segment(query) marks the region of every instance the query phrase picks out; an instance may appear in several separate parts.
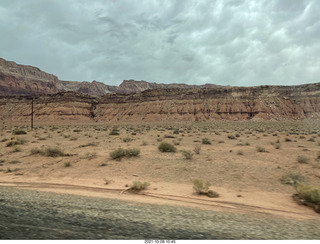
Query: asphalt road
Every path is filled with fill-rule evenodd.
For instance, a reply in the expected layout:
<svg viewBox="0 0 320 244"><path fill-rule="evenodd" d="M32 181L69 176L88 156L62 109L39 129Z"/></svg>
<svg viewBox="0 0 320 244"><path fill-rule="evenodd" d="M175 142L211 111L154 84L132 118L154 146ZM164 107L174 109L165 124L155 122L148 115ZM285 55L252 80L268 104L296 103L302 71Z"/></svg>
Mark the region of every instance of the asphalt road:
<svg viewBox="0 0 320 244"><path fill-rule="evenodd" d="M0 239L4 240L11 239L19 240L36 239L54 240L59 239L106 239L121 240L125 239L152 240L158 239L175 240L200 239L204 240L247 239L320 239L320 220L306 221L277 218L273 216L267 217L263 216L234 213L228 213L209 211L191 208L143 204L109 199L79 196L63 194L39 192L32 190L24 190L7 187L0 187Z"/></svg>

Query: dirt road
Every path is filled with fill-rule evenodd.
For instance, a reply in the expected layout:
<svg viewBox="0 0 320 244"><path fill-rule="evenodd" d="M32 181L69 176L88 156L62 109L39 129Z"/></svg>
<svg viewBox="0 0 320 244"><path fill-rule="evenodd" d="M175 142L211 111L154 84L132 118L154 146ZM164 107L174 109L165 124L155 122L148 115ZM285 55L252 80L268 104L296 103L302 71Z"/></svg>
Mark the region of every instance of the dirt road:
<svg viewBox="0 0 320 244"><path fill-rule="evenodd" d="M108 199L42 192L31 190L24 190L8 187L0 187L0 239L176 239L298 239L320 239L320 220L294 220L235 213L216 212L190 208L135 203Z"/></svg>

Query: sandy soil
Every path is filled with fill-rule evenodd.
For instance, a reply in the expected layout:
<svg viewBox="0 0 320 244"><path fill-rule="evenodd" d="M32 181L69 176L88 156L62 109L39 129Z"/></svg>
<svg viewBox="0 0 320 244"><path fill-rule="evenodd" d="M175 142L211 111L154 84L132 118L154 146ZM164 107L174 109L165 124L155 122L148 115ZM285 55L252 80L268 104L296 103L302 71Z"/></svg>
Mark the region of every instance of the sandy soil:
<svg viewBox="0 0 320 244"><path fill-rule="evenodd" d="M320 185L319 139L319 124L316 120L312 122L229 122L184 124L106 125L42 126L32 130L24 127L16 128L3 127L0 132L0 185L30 188L40 190L128 200L158 204L180 205L219 211L234 211L266 215L274 215L291 218L306 219L319 219L319 215L310 208L299 205L292 200L292 196L295 192L293 186L284 184L279 179L288 172L298 172L308 179L308 184ZM191 182L195 179L211 182L211 189L219 193L219 199L196 195ZM139 157L125 158L119 161L111 159L109 153L119 148L136 148L140 150ZM51 157L31 153L32 149L44 150L49 147L61 149L70 156ZM135 181L151 183L148 189L136 195L125 191ZM158 150L158 145L163 141L174 144L177 149L177 153L163 153ZM22 145L7 146L12 141L16 141L18 137L26 140ZM181 150L188 150L194 153L192 159L185 159ZM308 158L307 163L298 163L297 159L300 155ZM25 130L26 135L14 135L14 130ZM208 138L212 144L202 144L203 138ZM201 147L199 155L193 152L196 146ZM114 128L120 135L109 135ZM258 152L257 146L264 148L265 152ZM230 139L232 134L236 139Z"/></svg>

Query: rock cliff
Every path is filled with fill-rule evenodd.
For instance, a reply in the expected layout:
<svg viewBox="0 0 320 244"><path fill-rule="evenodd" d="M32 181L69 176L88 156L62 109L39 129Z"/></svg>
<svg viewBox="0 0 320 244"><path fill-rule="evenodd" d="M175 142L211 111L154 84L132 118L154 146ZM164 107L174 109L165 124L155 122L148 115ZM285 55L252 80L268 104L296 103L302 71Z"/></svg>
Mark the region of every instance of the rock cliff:
<svg viewBox="0 0 320 244"><path fill-rule="evenodd" d="M9 96L22 95L20 96L30 95L51 94L66 91L71 91L78 92L95 96L102 96L110 93L129 94L153 89L166 88L178 88L182 89L199 88L209 88L222 87L212 84L201 85L173 84L162 84L152 83L145 81L125 80L118 86L110 86L98 81L87 82L87 81L80 82L76 81L69 81L59 80L57 76L45 72L36 67L18 64L17 63L0 58L0 96Z"/></svg>
<svg viewBox="0 0 320 244"><path fill-rule="evenodd" d="M91 95L96 96L101 96L115 91L117 87L113 86L108 86L103 83L95 81L91 82L87 82L67 81L59 80L57 76L47 73L43 71L36 67L25 65L21 65L14 62L10 61L0 58L0 96L13 96L17 95L26 96L30 95L51 94L57 93L63 91L69 91L80 92Z"/></svg>
<svg viewBox="0 0 320 244"><path fill-rule="evenodd" d="M139 92L147 90L158 89L163 88L161 89L176 88L184 89L199 88L213 88L224 87L222 86L216 85L214 84L196 85L180 84L182 83L162 84L152 83L145 81L125 80L124 80L115 91L116 93L123 94L127 94Z"/></svg>
<svg viewBox="0 0 320 244"><path fill-rule="evenodd" d="M62 122L70 123L81 122L105 122L110 121L114 122L147 121L153 122L158 121L199 121L222 120L249 120L320 119L320 83L297 86L264 86L244 88L243 87L182 89L176 88L158 89L148 90L133 94L108 94L101 97L95 97L73 92L68 92L38 96L34 99L35 123ZM2 122L6 124L16 122L27 123L30 119L31 100L27 97L5 97L0 99L0 111Z"/></svg>

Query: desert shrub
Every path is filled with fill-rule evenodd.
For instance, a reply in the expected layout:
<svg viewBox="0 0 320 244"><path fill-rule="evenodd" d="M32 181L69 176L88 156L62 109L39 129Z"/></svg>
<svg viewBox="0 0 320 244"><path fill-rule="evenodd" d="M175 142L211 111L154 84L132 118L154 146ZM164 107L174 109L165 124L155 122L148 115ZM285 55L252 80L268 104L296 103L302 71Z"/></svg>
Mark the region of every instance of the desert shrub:
<svg viewBox="0 0 320 244"><path fill-rule="evenodd" d="M26 143L27 142L26 139L22 138L18 138L14 139L10 141L5 145L8 147L9 147L17 145L22 145Z"/></svg>
<svg viewBox="0 0 320 244"><path fill-rule="evenodd" d="M202 140L202 144L206 144L210 145L211 143L211 141L207 138L203 138Z"/></svg>
<svg viewBox="0 0 320 244"><path fill-rule="evenodd" d="M232 134L230 134L226 137L228 137L228 139L236 139L236 136Z"/></svg>
<svg viewBox="0 0 320 244"><path fill-rule="evenodd" d="M66 155L60 148L56 147L49 147L45 149L44 154L45 156L49 157L53 157L66 156Z"/></svg>
<svg viewBox="0 0 320 244"><path fill-rule="evenodd" d="M175 136L170 135L166 134L165 133L164 138L175 138Z"/></svg>
<svg viewBox="0 0 320 244"><path fill-rule="evenodd" d="M81 132L83 130L78 129L74 129L73 132Z"/></svg>
<svg viewBox="0 0 320 244"><path fill-rule="evenodd" d="M129 137L125 137L127 138L123 138L122 141L125 142L131 142L133 139Z"/></svg>
<svg viewBox="0 0 320 244"><path fill-rule="evenodd" d="M125 157L125 150L121 148L119 148L110 153L110 157L113 159L119 160L124 157Z"/></svg>
<svg viewBox="0 0 320 244"><path fill-rule="evenodd" d="M78 147L80 148L92 146L96 146L99 144L95 142L91 142L93 143L89 143L81 145Z"/></svg>
<svg viewBox="0 0 320 244"><path fill-rule="evenodd" d="M281 183L290 185L294 185L306 182L307 179L299 172L286 172L280 179Z"/></svg>
<svg viewBox="0 0 320 244"><path fill-rule="evenodd" d="M240 149L237 153L237 155L244 155L244 152L241 150Z"/></svg>
<svg viewBox="0 0 320 244"><path fill-rule="evenodd" d="M290 142L293 141L289 138L285 138L285 142Z"/></svg>
<svg viewBox="0 0 320 244"><path fill-rule="evenodd" d="M189 150L182 150L181 152L184 157L184 158L190 160L188 159L192 159L193 155L193 153Z"/></svg>
<svg viewBox="0 0 320 244"><path fill-rule="evenodd" d="M9 161L8 164L18 164L22 162L18 160L11 160L13 161Z"/></svg>
<svg viewBox="0 0 320 244"><path fill-rule="evenodd" d="M219 194L216 192L208 189L212 185L208 182L205 182L205 184L202 180L198 179L194 179L196 180L193 180L193 188L197 194L202 195L207 195L207 196L212 198L215 197L219 197Z"/></svg>
<svg viewBox="0 0 320 244"><path fill-rule="evenodd" d="M69 162L65 162L64 165L64 167L71 167L71 163Z"/></svg>
<svg viewBox="0 0 320 244"><path fill-rule="evenodd" d="M305 156L301 156L301 155L297 157L297 162L301 164L309 164L310 163L309 159Z"/></svg>
<svg viewBox="0 0 320 244"><path fill-rule="evenodd" d="M317 154L317 158L315 159L319 160L320 158L320 151L318 151Z"/></svg>
<svg viewBox="0 0 320 244"><path fill-rule="evenodd" d="M38 148L34 148L32 149L31 150L31 154L36 155L34 154L39 154L44 155L44 151Z"/></svg>
<svg viewBox="0 0 320 244"><path fill-rule="evenodd" d="M175 130L174 129L173 134L179 134L179 130Z"/></svg>
<svg viewBox="0 0 320 244"><path fill-rule="evenodd" d="M300 184L296 187L297 193L298 191L299 196L308 202L314 203L319 205L320 203L320 187L318 186L314 186L308 185Z"/></svg>
<svg viewBox="0 0 320 244"><path fill-rule="evenodd" d="M135 157L139 156L140 152L140 150L135 148L130 148L132 149L125 149L125 156L128 157Z"/></svg>
<svg viewBox="0 0 320 244"><path fill-rule="evenodd" d="M176 145L180 145L180 142L176 140L173 140L173 144Z"/></svg>
<svg viewBox="0 0 320 244"><path fill-rule="evenodd" d="M275 143L274 145L275 149L281 149L281 144L279 143Z"/></svg>
<svg viewBox="0 0 320 244"><path fill-rule="evenodd" d="M206 192L210 189L208 188L212 185L208 182L204 183L203 181L199 179L195 179L194 181L193 179L193 188L196 192L197 193Z"/></svg>
<svg viewBox="0 0 320 244"><path fill-rule="evenodd" d="M27 132L23 130L15 130L11 133L14 135L20 135L27 134Z"/></svg>
<svg viewBox="0 0 320 244"><path fill-rule="evenodd" d="M175 146L171 144L166 142L162 142L158 147L159 151L164 152L176 152L176 148Z"/></svg>
<svg viewBox="0 0 320 244"><path fill-rule="evenodd" d="M109 135L120 135L118 131L115 130L111 130L113 131L110 131Z"/></svg>
<svg viewBox="0 0 320 244"><path fill-rule="evenodd" d="M97 153L95 152L89 153L91 152L87 153L86 154L86 159L91 160L95 158L97 158Z"/></svg>
<svg viewBox="0 0 320 244"><path fill-rule="evenodd" d="M142 141L141 146L145 146L149 144L145 141Z"/></svg>
<svg viewBox="0 0 320 244"><path fill-rule="evenodd" d="M140 150L138 149L133 148L131 149L125 149L119 148L110 153L110 157L113 159L120 160L124 157L135 157L139 155L140 154Z"/></svg>
<svg viewBox="0 0 320 244"><path fill-rule="evenodd" d="M129 191L136 192L136 193L141 191L147 189L148 185L149 186L151 185L147 182L141 183L143 182L138 181L134 181L132 185L129 189Z"/></svg>
<svg viewBox="0 0 320 244"><path fill-rule="evenodd" d="M266 149L264 147L258 146L256 148L257 152L266 152Z"/></svg>
<svg viewBox="0 0 320 244"><path fill-rule="evenodd" d="M194 151L196 154L200 154L201 148L201 146L197 145L196 145L194 149Z"/></svg>
<svg viewBox="0 0 320 244"><path fill-rule="evenodd" d="M12 152L12 153L21 152L22 151L21 147L15 147Z"/></svg>
<svg viewBox="0 0 320 244"><path fill-rule="evenodd" d="M314 137L310 137L312 138L308 139L308 141L315 142L315 138Z"/></svg>

